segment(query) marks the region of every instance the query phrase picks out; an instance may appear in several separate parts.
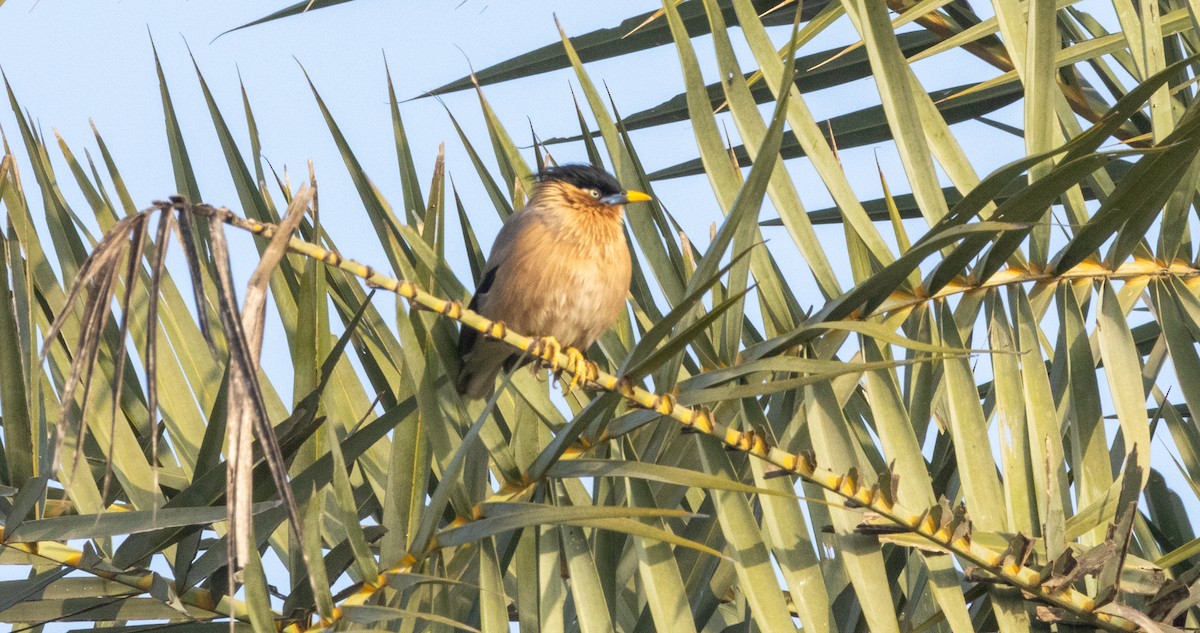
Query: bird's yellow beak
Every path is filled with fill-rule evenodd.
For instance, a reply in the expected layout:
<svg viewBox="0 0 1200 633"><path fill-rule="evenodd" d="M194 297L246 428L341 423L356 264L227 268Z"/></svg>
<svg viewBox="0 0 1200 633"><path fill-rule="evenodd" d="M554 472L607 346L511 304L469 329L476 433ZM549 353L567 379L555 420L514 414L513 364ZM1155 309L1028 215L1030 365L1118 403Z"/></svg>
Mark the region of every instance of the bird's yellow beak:
<svg viewBox="0 0 1200 633"><path fill-rule="evenodd" d="M607 205L623 205L633 202L639 202L652 200L652 197L642 192L630 190L615 194L613 194L600 199L600 202Z"/></svg>

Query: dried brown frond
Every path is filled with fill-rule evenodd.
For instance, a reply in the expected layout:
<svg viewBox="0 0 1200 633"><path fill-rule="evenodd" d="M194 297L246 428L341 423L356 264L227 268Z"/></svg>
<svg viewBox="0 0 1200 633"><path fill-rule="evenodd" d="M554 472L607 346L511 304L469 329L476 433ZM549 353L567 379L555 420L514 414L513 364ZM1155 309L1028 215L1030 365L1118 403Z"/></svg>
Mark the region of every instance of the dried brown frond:
<svg viewBox="0 0 1200 633"><path fill-rule="evenodd" d="M55 468L60 466L65 441L74 421L76 442L73 469L78 467L82 454L83 439L86 428L86 413L92 379L92 369L100 351L100 344L110 316L109 307L115 294L115 287L121 261L127 254L131 246L143 243L139 235L143 232L148 210L122 219L97 244L92 253L79 269L61 311L47 332L39 361L43 362L68 320L76 317L76 305L86 289L87 296L83 303L79 334L61 397L60 413L52 459ZM78 418L74 420L71 412L75 402L75 392L82 381L83 391Z"/></svg>
<svg viewBox="0 0 1200 633"><path fill-rule="evenodd" d="M137 285L140 254L144 248L148 232L148 215L138 214L130 238L130 249L126 256L125 278L126 286L121 303L122 309L118 329L118 339L117 356L114 368L115 378L111 393L110 432L108 454L112 454L120 395L124 389L124 377L127 360L127 348L124 342L127 336L129 316L133 302L133 294ZM157 458L156 408L152 399L148 406L152 453L153 490L158 490L158 472L153 463ZM107 498L111 486L112 472L111 462L106 461L105 475L101 494L101 498ZM83 443L77 443L76 461L83 452L78 449ZM151 301L151 306L156 306L157 301ZM150 320L151 327L157 320Z"/></svg>
<svg viewBox="0 0 1200 633"><path fill-rule="evenodd" d="M287 466L283 459L277 438L270 423L257 375L261 350L267 293L270 276L286 252L288 240L302 219L312 199L312 188L303 185L292 200L283 223L279 228L250 279L243 307L240 311L233 287L223 216L213 215L208 218L220 300L218 307L229 348L230 380L228 425L226 431L230 475L227 481L227 501L230 519L231 573L249 556L253 541L251 520L252 516L253 467L252 442L256 431L273 479L288 511L289 523L298 542L302 542L299 511L287 479Z"/></svg>
<svg viewBox="0 0 1200 633"><path fill-rule="evenodd" d="M204 292L203 278L201 273L204 263L196 246L196 241L192 226L194 219L194 214L189 206L180 198L173 198L173 207L179 214L179 221L177 225L180 236L180 242L184 249L196 308L198 326L211 352L216 355L216 348L208 318L207 304ZM157 292L158 284L152 284L152 291Z"/></svg>
<svg viewBox="0 0 1200 633"><path fill-rule="evenodd" d="M204 291L204 270L211 268L219 298L216 306L227 345L230 368L227 439L230 474L227 483L230 523L231 571L236 571L251 551L253 441L256 435L286 509L294 536L300 538L300 517L287 477L287 467L266 410L262 391L257 381L269 280L274 270L287 251L288 242L314 200L315 190L305 185L293 196L283 223L277 229L250 281L241 310L233 286L228 247L223 229L229 212L202 206L204 213L177 196L118 221L96 246L79 269L67 295L62 311L48 330L40 358L43 362L70 319L79 319L79 335L73 346L63 344L71 354L70 368L65 379L53 463L61 467L67 436L75 438L73 468L78 468L83 455L90 388L112 312L118 282L123 274L125 286L116 307L120 310L110 418L114 427L125 383L129 323L137 295L143 254L149 262L147 321L144 361L154 491L157 487L158 415L157 372L159 296L172 229L177 229L192 280L198 323L211 349L215 349ZM200 251L192 221L206 220L208 254ZM150 221L157 214L158 220L152 249L148 249ZM104 495L108 494L112 470L105 472ZM106 449L112 454L112 440ZM75 398L81 385L82 396Z"/></svg>

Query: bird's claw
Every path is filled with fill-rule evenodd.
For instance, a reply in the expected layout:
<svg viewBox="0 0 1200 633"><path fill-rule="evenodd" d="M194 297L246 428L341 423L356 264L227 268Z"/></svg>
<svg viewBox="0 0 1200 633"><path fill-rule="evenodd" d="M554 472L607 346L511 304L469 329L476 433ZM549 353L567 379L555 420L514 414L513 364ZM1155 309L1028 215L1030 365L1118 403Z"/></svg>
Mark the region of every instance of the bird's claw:
<svg viewBox="0 0 1200 633"><path fill-rule="evenodd" d="M558 356L562 351L562 345L552 336L538 337L530 349L530 354L536 358L541 362L542 366L548 368L551 372L556 373L561 369L558 360Z"/></svg>
<svg viewBox="0 0 1200 633"><path fill-rule="evenodd" d="M569 391L578 386L584 386L598 378L599 368L595 362L589 361L577 348L569 347L564 352L568 357L568 362L564 369L571 373L571 379L565 386L565 391Z"/></svg>
<svg viewBox="0 0 1200 633"><path fill-rule="evenodd" d="M562 380L561 374L565 371L571 374L570 380L564 384L564 392L569 391L578 386L584 386L598 378L599 374L599 368L597 364L589 360L577 349L573 347L564 348L553 336L539 337L530 349L530 354L540 361L541 366L550 370L556 379ZM566 364L561 364L558 358L560 353L567 355L567 360Z"/></svg>

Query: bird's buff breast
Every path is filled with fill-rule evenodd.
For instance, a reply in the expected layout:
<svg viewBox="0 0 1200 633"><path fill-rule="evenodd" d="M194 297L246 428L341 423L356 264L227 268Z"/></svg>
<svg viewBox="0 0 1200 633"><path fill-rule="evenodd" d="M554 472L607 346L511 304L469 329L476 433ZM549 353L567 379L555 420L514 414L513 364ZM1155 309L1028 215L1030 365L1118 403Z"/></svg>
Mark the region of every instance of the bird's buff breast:
<svg viewBox="0 0 1200 633"><path fill-rule="evenodd" d="M512 256L504 265L482 311L490 318L502 320L516 331L533 336L554 336L561 344L582 348L589 346L616 320L625 303L631 276L631 261L619 221L611 226L596 227L587 234L565 234L539 226L532 227L521 235Z"/></svg>

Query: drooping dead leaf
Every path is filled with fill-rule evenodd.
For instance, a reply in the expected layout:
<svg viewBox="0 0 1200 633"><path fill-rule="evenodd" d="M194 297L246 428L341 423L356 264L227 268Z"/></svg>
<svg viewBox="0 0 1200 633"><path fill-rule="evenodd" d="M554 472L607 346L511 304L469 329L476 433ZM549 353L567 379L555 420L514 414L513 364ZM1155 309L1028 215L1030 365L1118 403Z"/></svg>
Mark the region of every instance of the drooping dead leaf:
<svg viewBox="0 0 1200 633"><path fill-rule="evenodd" d="M293 197L284 219L272 239L250 279L240 316L233 288L223 221L215 216L209 218L214 260L217 264L218 285L221 292L220 313L229 344L231 374L226 436L228 455L227 503L229 508L231 560L231 570L236 570L240 561L248 560L253 541L252 531L253 467L252 444L255 429L277 488L286 505L294 536L301 542L301 518L287 478L287 472L274 431L267 416L257 378L262 342L267 293L271 274L286 253L287 241L298 226L312 200L313 190L305 184Z"/></svg>

